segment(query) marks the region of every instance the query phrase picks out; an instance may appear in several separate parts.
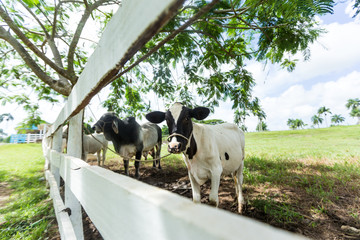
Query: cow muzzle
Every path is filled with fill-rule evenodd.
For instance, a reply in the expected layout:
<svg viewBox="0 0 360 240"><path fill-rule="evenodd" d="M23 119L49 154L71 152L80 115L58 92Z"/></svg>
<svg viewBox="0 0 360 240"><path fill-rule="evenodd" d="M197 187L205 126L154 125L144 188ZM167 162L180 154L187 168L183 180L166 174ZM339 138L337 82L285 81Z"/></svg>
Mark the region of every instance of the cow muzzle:
<svg viewBox="0 0 360 240"><path fill-rule="evenodd" d="M175 142L170 142L168 145L168 152L171 153L179 153L182 151L180 150L182 145L180 142L173 141Z"/></svg>
<svg viewBox="0 0 360 240"><path fill-rule="evenodd" d="M185 147L189 141L189 138L188 138L181 134L177 133L173 133L169 136L168 140L169 144L168 145L168 152L177 154L183 152L185 149ZM187 141L186 142L185 144L182 143L177 140L177 136L178 137L182 138Z"/></svg>

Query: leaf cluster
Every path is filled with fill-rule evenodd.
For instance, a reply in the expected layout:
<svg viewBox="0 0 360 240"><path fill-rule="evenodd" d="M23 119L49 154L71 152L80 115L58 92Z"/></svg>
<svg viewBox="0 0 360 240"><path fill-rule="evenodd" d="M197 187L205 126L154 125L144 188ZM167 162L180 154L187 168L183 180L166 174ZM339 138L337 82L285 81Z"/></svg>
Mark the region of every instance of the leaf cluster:
<svg viewBox="0 0 360 240"><path fill-rule="evenodd" d="M273 0L267 1L252 0L248 1L223 1L219 2L214 8L191 23L189 27L181 30L176 36L165 43L159 49L130 71L141 85L146 87L141 87L141 100L146 101L146 93L153 92L167 103L180 101L190 106L203 105L212 108L219 105L219 101L231 100L234 111L234 121L240 125L251 114L265 120L266 114L262 109L258 98L252 96L252 90L256 81L246 67L246 61L253 60L264 62L279 63L291 72L295 67L298 59L290 59L295 53L302 52L305 60L310 58L309 46L324 32L315 21L315 16L332 13L334 1L277 1ZM153 37L129 63L130 65L157 46L164 39L185 24L208 3L202 0L187 1L177 15Z"/></svg>
<svg viewBox="0 0 360 240"><path fill-rule="evenodd" d="M251 94L256 81L245 66L249 60L277 63L292 72L298 59L292 59L294 54L301 52L306 60L310 58L309 45L317 39L324 32L315 21L315 16L331 13L335 2L327 0L289 0L285 1L269 0L221 0L212 8L204 14L199 14L210 2L203 0L187 0L178 12L127 64L124 69L129 68L140 59L145 58L128 71L127 76L120 75L111 85L112 92L103 104L108 109L124 115L142 116L143 112L149 110L150 104L147 97L150 92L168 104L178 100L190 106L203 105L213 109L221 101L231 100L234 113L234 121L239 124L244 124L245 119L250 113L263 120L267 116L261 107L259 99ZM1 5L0 14L8 29L0 26L1 50L0 73L3 77L0 85L3 89L31 87L40 99L56 102L54 95L59 94L67 96L76 82L89 56L88 45L80 41L83 28L88 20L92 19L99 23L98 31L101 32L112 15L112 10L102 10L98 7L120 3L116 0L68 1L58 1L32 0L16 1L4 0ZM74 15L82 16L74 30L69 23ZM11 68L4 64L10 61L14 63ZM4 101L6 94L0 93L0 98Z"/></svg>

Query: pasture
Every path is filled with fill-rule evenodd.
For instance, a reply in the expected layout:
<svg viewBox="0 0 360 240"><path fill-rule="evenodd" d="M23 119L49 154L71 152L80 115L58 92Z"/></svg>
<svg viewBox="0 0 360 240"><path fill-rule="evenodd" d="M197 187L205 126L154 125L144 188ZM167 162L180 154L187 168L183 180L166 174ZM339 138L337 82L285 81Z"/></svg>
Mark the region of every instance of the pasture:
<svg viewBox="0 0 360 240"><path fill-rule="evenodd" d="M302 234L312 239L358 239L360 226L360 126L340 126L331 128L255 133L246 133L244 184L245 209L243 215L253 218L290 231ZM47 194L45 188L45 182L41 180L42 176L43 161L40 145L31 144L27 145L6 145L0 146L0 156L1 182L5 184L6 189L13 188L9 204L1 207L1 237L29 236L29 239L37 239L39 232L48 232L53 214L50 208L51 204L47 202ZM186 168L180 155L171 155L162 161L162 170L152 169L152 163L141 164L140 171L140 180L183 196L191 198L191 190ZM225 177L221 180L219 193L220 203L220 208L236 213L235 192L231 177ZM122 162L116 155L108 151L105 167L122 174L124 173ZM210 184L208 181L202 188L202 202L207 204ZM21 203L24 213L19 213L19 200L25 198L31 203ZM134 175L133 163L130 163L130 176ZM35 225L42 225L40 229L30 231ZM85 224L91 227L91 223L86 219ZM162 155L166 155L166 149L164 145ZM96 164L95 158L89 164ZM99 234L89 230L89 234ZM40 207L45 211L36 210Z"/></svg>

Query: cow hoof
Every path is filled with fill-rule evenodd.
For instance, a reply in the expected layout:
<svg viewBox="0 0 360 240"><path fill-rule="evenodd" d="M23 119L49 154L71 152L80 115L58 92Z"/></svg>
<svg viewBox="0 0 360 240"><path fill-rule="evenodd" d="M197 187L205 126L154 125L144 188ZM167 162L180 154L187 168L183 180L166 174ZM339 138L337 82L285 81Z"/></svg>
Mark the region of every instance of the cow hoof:
<svg viewBox="0 0 360 240"><path fill-rule="evenodd" d="M209 204L212 206L217 207L217 202L215 201L209 201Z"/></svg>
<svg viewBox="0 0 360 240"><path fill-rule="evenodd" d="M238 207L238 213L241 214L242 214L242 205L241 203Z"/></svg>

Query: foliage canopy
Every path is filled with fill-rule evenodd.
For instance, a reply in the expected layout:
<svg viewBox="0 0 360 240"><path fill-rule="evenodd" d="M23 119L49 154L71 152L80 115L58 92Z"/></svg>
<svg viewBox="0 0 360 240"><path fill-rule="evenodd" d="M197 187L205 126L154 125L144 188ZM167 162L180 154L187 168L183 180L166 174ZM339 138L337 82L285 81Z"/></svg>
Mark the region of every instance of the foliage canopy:
<svg viewBox="0 0 360 240"><path fill-rule="evenodd" d="M119 76L111 85L111 93L103 105L121 115L139 115L150 109L151 103L146 99L147 93L152 93L166 102L181 101L190 106L199 104L211 107L218 106L220 100L230 100L235 114L234 122L241 124L250 113L264 120L266 115L260 106L260 100L251 94L256 81L246 68L246 61L253 60L263 62L279 63L290 71L294 69L296 61L292 56L300 51L307 60L310 56L309 45L316 40L323 31L316 22L315 16L333 12L334 1L322 0L305 1L301 0L278 1L274 0L263 1L259 0L214 0L210 2L203 0L187 0L172 20L165 25L127 64L124 69L128 69L127 73ZM0 3L0 53L1 57L0 64L0 99L2 103L13 102L33 106L32 110L37 110L35 104L29 104L24 93L9 94L13 88L33 89L39 100L54 102L58 101L57 95L68 96L76 82L89 57L89 48L94 47L94 43L82 38L85 25L92 19L99 35L112 15L114 8L102 7L121 4L119 0L52 1L42 0L25 0L19 1L5 0ZM198 14L209 4L215 5L204 14ZM76 25L67 23L74 20L74 16L81 16Z"/></svg>

